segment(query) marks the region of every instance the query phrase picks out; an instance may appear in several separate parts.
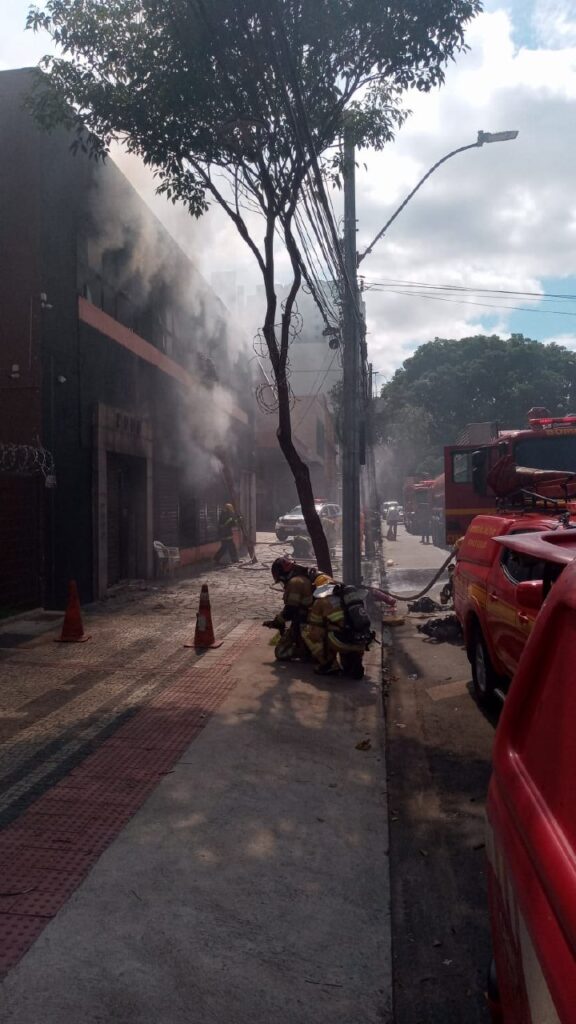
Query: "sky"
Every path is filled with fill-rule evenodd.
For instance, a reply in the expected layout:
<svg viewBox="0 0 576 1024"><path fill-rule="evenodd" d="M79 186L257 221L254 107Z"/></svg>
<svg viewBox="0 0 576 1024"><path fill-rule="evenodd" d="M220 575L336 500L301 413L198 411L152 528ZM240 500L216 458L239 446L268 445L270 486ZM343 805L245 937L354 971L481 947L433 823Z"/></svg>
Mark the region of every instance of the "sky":
<svg viewBox="0 0 576 1024"><path fill-rule="evenodd" d="M565 0L486 0L484 12L472 23L466 36L470 50L449 67L444 87L429 94L409 93L405 104L412 112L393 143L380 155L366 150L359 155L357 175L358 246L361 252L430 166L451 150L476 140L477 131L519 130L517 141L484 146L456 156L430 177L361 266L367 314L369 354L381 385L419 345L436 337L458 338L477 333L521 333L545 342L557 341L576 351L576 71L576 3ZM149 173L135 158L115 153L122 169L210 280L213 274L231 271L250 294L260 283L253 258L221 211L212 211L198 223L156 196ZM0 0L0 68L34 65L47 49L49 39L23 30L29 0ZM529 293L523 296L505 296L504 291ZM547 299L550 294L575 297Z"/></svg>

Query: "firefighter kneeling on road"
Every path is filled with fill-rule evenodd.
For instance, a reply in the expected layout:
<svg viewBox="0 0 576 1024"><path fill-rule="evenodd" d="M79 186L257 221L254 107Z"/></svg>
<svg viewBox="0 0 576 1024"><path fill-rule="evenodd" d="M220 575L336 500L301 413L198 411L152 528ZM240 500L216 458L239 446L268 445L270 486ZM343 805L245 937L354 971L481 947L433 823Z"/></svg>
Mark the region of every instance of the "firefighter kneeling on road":
<svg viewBox="0 0 576 1024"><path fill-rule="evenodd" d="M282 582L284 586L283 595L284 604L281 612L272 619L262 623L267 627L277 629L280 633L280 639L275 648L275 655L278 660L290 660L297 657L309 658L309 648L303 643L302 630L314 601L313 594L316 585L330 581L329 577L317 570L300 565L288 557L279 557L273 563L271 569L275 583Z"/></svg>
<svg viewBox="0 0 576 1024"><path fill-rule="evenodd" d="M308 623L302 630L302 637L316 664L315 673L322 675L334 675L342 671L353 678L360 679L364 677L363 656L376 636L370 629L370 620L365 609L362 595L356 588L332 581L315 588L314 600L308 616Z"/></svg>

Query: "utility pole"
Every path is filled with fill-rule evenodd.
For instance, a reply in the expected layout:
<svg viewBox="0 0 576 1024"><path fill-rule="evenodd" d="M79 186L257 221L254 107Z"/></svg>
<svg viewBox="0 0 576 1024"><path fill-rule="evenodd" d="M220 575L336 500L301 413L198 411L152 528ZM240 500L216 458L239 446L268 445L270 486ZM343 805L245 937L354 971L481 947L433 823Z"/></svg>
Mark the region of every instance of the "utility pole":
<svg viewBox="0 0 576 1024"><path fill-rule="evenodd" d="M342 489L343 523L342 531L343 547L343 578L346 583L357 584L361 582L360 492L360 340L361 336L360 307L357 278L355 179L355 152L351 129L345 125L343 174L344 184L344 256L345 278L343 285L343 428Z"/></svg>

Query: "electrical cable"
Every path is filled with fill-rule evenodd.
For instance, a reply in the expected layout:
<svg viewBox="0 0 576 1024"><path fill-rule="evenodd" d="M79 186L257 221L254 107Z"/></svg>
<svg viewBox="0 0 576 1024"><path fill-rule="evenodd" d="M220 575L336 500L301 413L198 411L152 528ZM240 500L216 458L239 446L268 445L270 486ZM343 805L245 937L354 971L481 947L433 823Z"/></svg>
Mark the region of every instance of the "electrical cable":
<svg viewBox="0 0 576 1024"><path fill-rule="evenodd" d="M560 293L552 293L477 287L473 286L447 284L443 285L399 279L373 279L362 277L368 286L399 286L414 288L423 288L427 290L431 290L464 292L469 294L506 295L513 297L532 297L542 300L559 300L576 301L576 294Z"/></svg>
<svg viewBox="0 0 576 1024"><path fill-rule="evenodd" d="M560 315L570 317L576 317L576 311L571 312L566 310L544 309L487 303L464 299L448 298L447 296L431 295L423 292L399 290L391 288L380 288L372 287L368 290L379 291L388 294L394 294L411 298L415 297L419 298L456 304L465 304L479 307L497 309L503 311L519 311L532 314L545 315Z"/></svg>

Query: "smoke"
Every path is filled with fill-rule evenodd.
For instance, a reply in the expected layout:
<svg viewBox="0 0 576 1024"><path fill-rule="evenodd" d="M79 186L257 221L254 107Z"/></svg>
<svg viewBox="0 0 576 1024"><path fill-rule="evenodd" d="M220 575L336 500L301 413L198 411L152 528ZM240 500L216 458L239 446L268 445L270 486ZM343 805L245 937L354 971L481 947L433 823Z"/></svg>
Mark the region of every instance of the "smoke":
<svg viewBox="0 0 576 1024"><path fill-rule="evenodd" d="M189 387L181 389L176 415L174 408L162 409L166 403L150 397L153 407L145 411L155 421L158 456L168 464L179 464L187 481L202 487L220 477L221 465L213 452L223 446L234 459L242 431L237 428L245 415L237 413L250 389L248 362L243 354L243 337L225 307L194 265L112 162L95 167L87 217L80 239L80 260L89 297L183 368L189 375ZM181 210L190 226L193 218Z"/></svg>
<svg viewBox="0 0 576 1024"><path fill-rule="evenodd" d="M382 500L401 498L401 481L399 475L399 470L393 449L389 446L384 444L377 444L374 449L374 453L376 484L377 490L379 495Z"/></svg>

